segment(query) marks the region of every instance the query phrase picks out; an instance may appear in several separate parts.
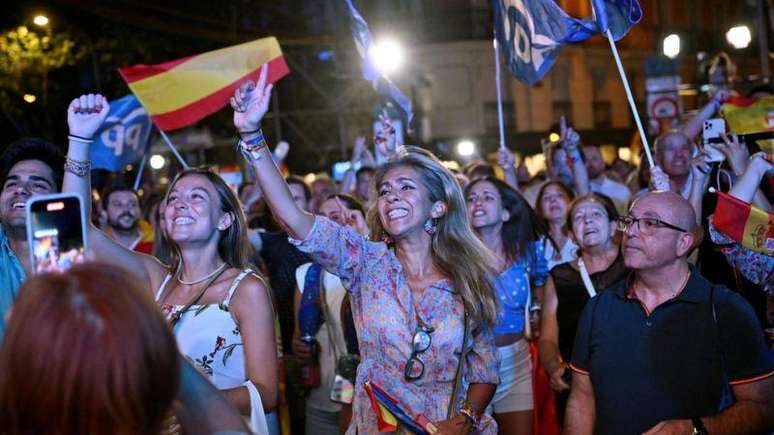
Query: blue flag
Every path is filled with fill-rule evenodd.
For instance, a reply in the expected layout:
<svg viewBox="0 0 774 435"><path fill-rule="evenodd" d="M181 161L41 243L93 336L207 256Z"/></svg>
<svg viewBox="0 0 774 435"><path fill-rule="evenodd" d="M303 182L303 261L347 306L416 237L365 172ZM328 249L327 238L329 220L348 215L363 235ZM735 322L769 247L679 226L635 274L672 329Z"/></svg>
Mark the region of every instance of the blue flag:
<svg viewBox="0 0 774 435"><path fill-rule="evenodd" d="M401 108L406 115L407 125L410 125L413 116L411 100L401 92L399 88L386 77L381 74L371 60L369 54L372 44L370 31L366 22L354 6L351 0L345 0L347 4L350 17L350 23L353 36L358 52L362 59L362 71L364 79L372 83L375 90L382 96L391 100Z"/></svg>
<svg viewBox="0 0 774 435"><path fill-rule="evenodd" d="M559 48L569 43L584 41L599 33L604 33L609 29L614 39L618 40L627 34L633 24L639 22L642 17L642 10L637 0L592 0L594 11L594 18L578 19L568 15L552 0L492 0L493 4L495 28L497 39L510 70L518 79L529 84L533 84L541 79L551 67L558 56Z"/></svg>
<svg viewBox="0 0 774 435"><path fill-rule="evenodd" d="M95 135L90 154L93 168L98 169L106 169L114 172L119 171L127 165L135 162L141 158L146 151L152 127L152 121L144 109L134 95L130 94L110 103L110 111L105 121Z"/></svg>

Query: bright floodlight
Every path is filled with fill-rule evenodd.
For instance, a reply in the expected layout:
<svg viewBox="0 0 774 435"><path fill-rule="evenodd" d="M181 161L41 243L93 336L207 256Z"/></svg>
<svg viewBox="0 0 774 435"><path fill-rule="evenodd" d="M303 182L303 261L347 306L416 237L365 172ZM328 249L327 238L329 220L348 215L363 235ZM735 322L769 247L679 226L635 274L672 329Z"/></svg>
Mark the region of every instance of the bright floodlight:
<svg viewBox="0 0 774 435"><path fill-rule="evenodd" d="M751 40L751 34L750 29L746 26L742 25L740 26L736 26L729 29L726 34L726 39L733 47L737 49L741 49L745 48L750 44Z"/></svg>
<svg viewBox="0 0 774 435"><path fill-rule="evenodd" d="M675 58L679 54L680 50L680 37L676 34L671 34L664 38L663 43L663 54L670 58Z"/></svg>
<svg viewBox="0 0 774 435"><path fill-rule="evenodd" d="M552 142L558 142L560 139L560 135L554 132L551 132L549 135L549 141Z"/></svg>
<svg viewBox="0 0 774 435"><path fill-rule="evenodd" d="M149 161L150 165L154 170L158 170L163 168L166 162L164 157L160 155L156 154L155 154L153 155L152 155Z"/></svg>
<svg viewBox="0 0 774 435"><path fill-rule="evenodd" d="M43 27L49 24L49 19L44 15L36 15L33 19L33 23L38 26Z"/></svg>
<svg viewBox="0 0 774 435"><path fill-rule="evenodd" d="M461 156L465 157L470 156L475 152L475 145L472 141L468 140L461 140L457 145L457 153Z"/></svg>
<svg viewBox="0 0 774 435"><path fill-rule="evenodd" d="M384 75L389 75L397 71L402 65L404 61L404 51L402 46L396 41L392 39L383 39L371 45L369 55L375 67Z"/></svg>

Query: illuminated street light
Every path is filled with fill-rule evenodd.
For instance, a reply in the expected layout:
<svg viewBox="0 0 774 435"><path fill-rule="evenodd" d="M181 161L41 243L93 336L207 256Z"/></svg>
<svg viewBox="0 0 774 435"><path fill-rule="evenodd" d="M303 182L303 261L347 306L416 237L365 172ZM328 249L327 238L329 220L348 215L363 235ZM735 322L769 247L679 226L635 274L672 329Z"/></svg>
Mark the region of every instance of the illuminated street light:
<svg viewBox="0 0 774 435"><path fill-rule="evenodd" d="M153 154L155 155L152 155L149 161L151 167L155 170L159 170L163 168L166 162L165 158L162 156L157 154Z"/></svg>
<svg viewBox="0 0 774 435"><path fill-rule="evenodd" d="M664 38L663 43L663 54L670 58L675 58L679 54L680 50L680 37L676 34L671 34Z"/></svg>
<svg viewBox="0 0 774 435"><path fill-rule="evenodd" d="M31 94L24 94L23 96L23 100L26 102L31 104L35 102L37 98L35 95Z"/></svg>
<svg viewBox="0 0 774 435"><path fill-rule="evenodd" d="M475 151L475 145L472 141L468 140L463 140L457 143L457 152L460 156L467 157L472 155Z"/></svg>
<svg viewBox="0 0 774 435"><path fill-rule="evenodd" d="M34 24L38 26L43 27L47 26L49 23L49 19L45 15L39 14L34 17L33 22Z"/></svg>
<svg viewBox="0 0 774 435"><path fill-rule="evenodd" d="M376 68L384 75L389 75L397 71L403 65L404 59L404 52L403 48L396 40L390 39L383 39L371 45L368 55Z"/></svg>
<svg viewBox="0 0 774 435"><path fill-rule="evenodd" d="M554 132L551 132L549 135L549 141L553 143L554 142L558 142L560 139L560 135Z"/></svg>
<svg viewBox="0 0 774 435"><path fill-rule="evenodd" d="M750 29L746 26L742 25L740 26L736 26L729 29L726 34L726 38L728 42L732 46L737 49L741 49L745 48L750 44L751 40L751 34Z"/></svg>

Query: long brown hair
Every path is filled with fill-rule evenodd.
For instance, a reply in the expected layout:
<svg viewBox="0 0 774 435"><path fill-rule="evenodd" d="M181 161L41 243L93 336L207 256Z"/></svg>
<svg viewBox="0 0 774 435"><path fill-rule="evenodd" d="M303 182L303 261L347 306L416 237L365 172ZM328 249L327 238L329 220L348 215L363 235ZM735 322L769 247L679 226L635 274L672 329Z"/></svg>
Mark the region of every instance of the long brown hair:
<svg viewBox="0 0 774 435"><path fill-rule="evenodd" d="M230 266L242 270L250 267L250 258L253 248L248 239L246 219L239 200L233 191L220 176L207 167L187 169L178 174L170 185L163 203L168 203L169 194L179 180L187 176L196 175L202 176L211 182L217 193L222 212L232 214L233 222L228 228L222 231L218 244L218 253L221 259ZM164 231L163 240L167 245L169 250L169 264L177 274L181 259L181 255L179 247Z"/></svg>
<svg viewBox="0 0 774 435"><path fill-rule="evenodd" d="M411 167L419 174L421 182L429 193L431 204L440 201L446 204L447 210L446 214L438 220L436 230L432 238L432 257L434 263L446 276L450 277L455 290L459 292L469 316L475 321L482 321L493 326L497 319L497 305L494 288L492 282L495 272L492 267L496 262L492 254L473 233L461 189L455 178L432 153L417 147L405 146L398 154L385 164L378 168L373 179L373 189L380 184L388 171L397 167ZM370 207L367 218L372 240L382 240L385 234L378 212L378 206Z"/></svg>
<svg viewBox="0 0 774 435"><path fill-rule="evenodd" d="M158 434L163 420L179 390L179 358L176 342L166 322L147 291L142 290L129 274L113 266L92 264L77 266L67 273L36 276L26 282L14 307L0 354L0 432L11 434L105 434Z"/></svg>

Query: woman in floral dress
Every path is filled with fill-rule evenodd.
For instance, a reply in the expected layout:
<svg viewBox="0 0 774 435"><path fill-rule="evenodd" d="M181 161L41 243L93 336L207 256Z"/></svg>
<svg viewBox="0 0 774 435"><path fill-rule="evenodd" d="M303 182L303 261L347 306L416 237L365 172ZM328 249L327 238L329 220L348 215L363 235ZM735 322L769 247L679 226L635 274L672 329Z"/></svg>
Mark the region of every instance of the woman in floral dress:
<svg viewBox="0 0 774 435"><path fill-rule="evenodd" d="M498 366L491 326L496 321L497 311L492 282L494 259L471 230L462 193L452 174L429 152L413 147L403 148L374 174L377 202L368 214L371 242L351 229L304 212L295 205L286 184L273 163L260 130L260 122L268 107L272 85L266 85L267 67L263 68L258 84L248 83L236 91L232 101L235 125L241 136L240 148L256 171L256 177L274 214L293 237L299 248L327 270L339 276L350 297L360 345L361 361L357 374L352 421L348 433L378 433L377 417L365 387L368 383L377 385L395 398L408 415L424 417L436 426L440 434L460 434L475 430L484 433L496 433L496 423L482 413L491 399L498 382ZM458 364L464 374L461 386L452 398Z"/></svg>

